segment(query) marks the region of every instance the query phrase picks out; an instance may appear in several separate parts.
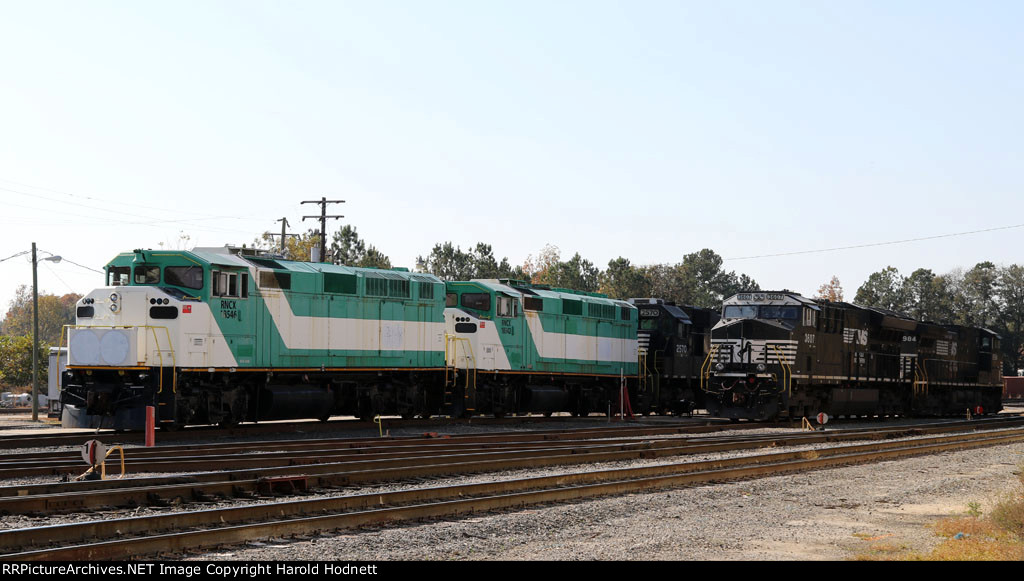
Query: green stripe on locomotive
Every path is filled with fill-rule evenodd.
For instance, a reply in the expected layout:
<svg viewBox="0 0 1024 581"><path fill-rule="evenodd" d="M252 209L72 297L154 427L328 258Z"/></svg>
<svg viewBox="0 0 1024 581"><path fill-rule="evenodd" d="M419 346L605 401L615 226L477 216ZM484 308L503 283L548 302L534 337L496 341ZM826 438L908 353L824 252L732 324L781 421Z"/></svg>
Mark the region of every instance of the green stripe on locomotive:
<svg viewBox="0 0 1024 581"><path fill-rule="evenodd" d="M449 307L460 308L484 321L491 321L499 330L499 337L512 371L612 375L637 373L636 344L638 318L636 308L627 303L612 300L603 295L566 290L529 287L514 288L497 281L476 280L446 283ZM484 294L488 299L474 309L472 300L467 307L464 297ZM515 299L514 307L503 307L501 299ZM589 347L596 347L596 352L584 353Z"/></svg>

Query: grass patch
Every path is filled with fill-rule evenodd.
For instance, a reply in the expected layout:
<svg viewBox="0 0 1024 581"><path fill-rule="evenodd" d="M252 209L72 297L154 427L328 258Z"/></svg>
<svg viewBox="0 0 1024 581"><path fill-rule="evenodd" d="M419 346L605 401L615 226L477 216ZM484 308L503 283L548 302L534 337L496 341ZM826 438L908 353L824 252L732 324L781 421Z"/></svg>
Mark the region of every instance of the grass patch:
<svg viewBox="0 0 1024 581"><path fill-rule="evenodd" d="M980 502L969 502L964 515L942 519L934 525L935 534L945 539L928 553L906 551L904 546L890 543L875 543L864 553L857 556L856 560L917 560L940 561L974 561L993 560L997 561L1024 560L1024 464L1015 473L1019 481L1012 490L1001 495L987 513L982 512ZM863 540L877 540L860 534L854 534Z"/></svg>

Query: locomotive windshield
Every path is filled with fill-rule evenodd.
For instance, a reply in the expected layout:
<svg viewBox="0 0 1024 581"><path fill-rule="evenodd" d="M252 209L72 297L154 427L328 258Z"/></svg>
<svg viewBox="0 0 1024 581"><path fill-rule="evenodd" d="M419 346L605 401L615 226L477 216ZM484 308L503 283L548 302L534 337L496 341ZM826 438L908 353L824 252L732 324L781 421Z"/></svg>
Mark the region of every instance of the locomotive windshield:
<svg viewBox="0 0 1024 581"><path fill-rule="evenodd" d="M131 272L130 267L120 267L112 266L108 268L108 286L125 286L129 284L129 279Z"/></svg>
<svg viewBox="0 0 1024 581"><path fill-rule="evenodd" d="M134 281L136 285L159 284L160 280L160 266L136 266L134 270Z"/></svg>
<svg viewBox="0 0 1024 581"><path fill-rule="evenodd" d="M724 318L757 318L758 307L751 305L731 305L725 307Z"/></svg>
<svg viewBox="0 0 1024 581"><path fill-rule="evenodd" d="M766 305L760 307L760 318L769 319L800 319L800 307L792 306L776 306Z"/></svg>
<svg viewBox="0 0 1024 581"><path fill-rule="evenodd" d="M773 319L793 319L795 320L800 318L800 307L794 306L760 305L730 305L725 307L724 318L750 318Z"/></svg>

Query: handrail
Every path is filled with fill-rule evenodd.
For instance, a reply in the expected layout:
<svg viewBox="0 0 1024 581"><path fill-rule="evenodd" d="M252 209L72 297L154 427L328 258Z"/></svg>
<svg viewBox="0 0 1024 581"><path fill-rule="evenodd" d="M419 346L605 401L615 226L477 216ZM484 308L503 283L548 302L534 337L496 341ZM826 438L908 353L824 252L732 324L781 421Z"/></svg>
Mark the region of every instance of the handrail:
<svg viewBox="0 0 1024 581"><path fill-rule="evenodd" d="M700 387L702 391L707 391L705 380L709 378L711 363L715 355L722 344L718 343L719 344L712 344L711 348L708 353L700 369Z"/></svg>
<svg viewBox="0 0 1024 581"><path fill-rule="evenodd" d="M771 344L776 353L777 359L780 366L783 370L783 380L785 384L787 396L789 398L792 394L791 390L792 374L790 366L783 358L781 351L777 344Z"/></svg>
<svg viewBox="0 0 1024 581"><path fill-rule="evenodd" d="M914 389L915 395L928 395L928 388L929 380L926 367L927 361L920 357L915 359L915 376ZM920 370L920 374L918 374L918 370Z"/></svg>
<svg viewBox="0 0 1024 581"><path fill-rule="evenodd" d="M471 342L468 338L462 338L451 334L445 333L445 386L448 386L448 371L449 367L448 362L449 353L452 355L452 362L451 366L454 371L452 378L452 386L455 384L458 367L458 346L460 342L464 342L463 349L463 357L466 361L466 386L467 393L476 386L476 381L477 365ZM449 350L449 341L453 346L450 353Z"/></svg>
<svg viewBox="0 0 1024 581"><path fill-rule="evenodd" d="M647 351L638 351L638 392L642 393L646 393L647 381ZM655 401L658 401L656 395L655 393Z"/></svg>

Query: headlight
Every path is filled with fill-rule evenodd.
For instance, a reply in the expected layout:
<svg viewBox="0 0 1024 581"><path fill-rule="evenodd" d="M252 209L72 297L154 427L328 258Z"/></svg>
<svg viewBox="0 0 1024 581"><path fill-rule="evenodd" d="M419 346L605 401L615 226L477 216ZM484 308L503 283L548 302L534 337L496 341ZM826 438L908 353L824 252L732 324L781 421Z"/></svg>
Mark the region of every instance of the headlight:
<svg viewBox="0 0 1024 581"><path fill-rule="evenodd" d="M117 302L119 299L119 295L116 293L112 293L109 298L113 302Z"/></svg>
<svg viewBox="0 0 1024 581"><path fill-rule="evenodd" d="M111 312L116 313L119 311L119 305L116 303L112 303L111 302L110 307Z"/></svg>
<svg viewBox="0 0 1024 581"><path fill-rule="evenodd" d="M723 363L717 363L715 366L716 370L721 371L722 371L726 368L725 367Z"/></svg>
<svg viewBox="0 0 1024 581"><path fill-rule="evenodd" d="M757 363L757 368L758 372L764 372L766 369L766 365L763 363L759 363L758 365Z"/></svg>

